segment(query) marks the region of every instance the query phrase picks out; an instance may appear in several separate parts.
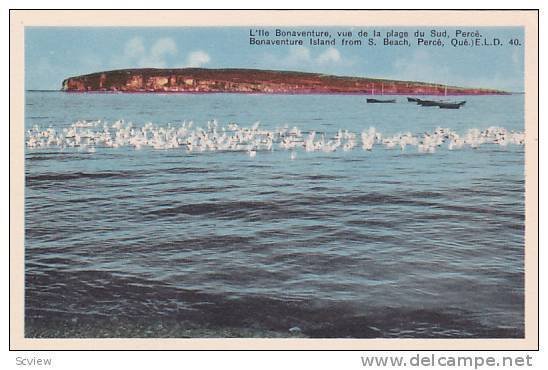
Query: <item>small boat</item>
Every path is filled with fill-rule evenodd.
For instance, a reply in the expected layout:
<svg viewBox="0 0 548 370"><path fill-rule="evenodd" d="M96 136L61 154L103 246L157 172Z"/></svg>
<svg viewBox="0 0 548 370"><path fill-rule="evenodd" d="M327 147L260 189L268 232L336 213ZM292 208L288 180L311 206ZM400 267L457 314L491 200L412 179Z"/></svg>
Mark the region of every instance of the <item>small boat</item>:
<svg viewBox="0 0 548 370"><path fill-rule="evenodd" d="M439 108L444 109L458 109L466 103L466 101L462 101L458 102L441 102L438 104Z"/></svg>
<svg viewBox="0 0 548 370"><path fill-rule="evenodd" d="M368 103L395 103L396 101L396 99L381 99L367 98L366 101Z"/></svg>
<svg viewBox="0 0 548 370"><path fill-rule="evenodd" d="M407 96L407 101L410 102L418 102L419 100L418 98L408 97Z"/></svg>
<svg viewBox="0 0 548 370"><path fill-rule="evenodd" d="M428 107L439 106L439 104L443 103L442 101L428 100L417 99L417 104L419 105Z"/></svg>

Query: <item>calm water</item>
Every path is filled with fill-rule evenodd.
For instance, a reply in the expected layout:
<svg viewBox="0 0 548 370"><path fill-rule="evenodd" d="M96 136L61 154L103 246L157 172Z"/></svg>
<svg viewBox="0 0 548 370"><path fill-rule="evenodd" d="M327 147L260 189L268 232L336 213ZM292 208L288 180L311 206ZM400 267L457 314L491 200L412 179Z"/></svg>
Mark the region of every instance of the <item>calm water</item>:
<svg viewBox="0 0 548 370"><path fill-rule="evenodd" d="M287 151L259 152L255 158L232 152L188 153L181 149L167 150L98 148L95 153L52 149L26 150L26 240L26 336L64 337L191 336L424 337L522 337L524 333L523 313L524 195L524 147L487 145L477 149L439 150L431 155L379 147L369 153L358 149L349 152L319 153L300 152L294 161ZM124 120L136 123L179 124L186 119L204 127L209 119L248 126L259 120L269 130L284 125L331 133L344 128L358 133L372 125L385 134L432 131L439 125L464 133L467 129L494 126L523 131L523 96L466 97L467 103L461 110L424 109L399 98L400 104L364 104L364 97L316 95L286 96L216 94L212 95L74 94L55 92L26 92L26 124L63 128L78 120Z"/></svg>

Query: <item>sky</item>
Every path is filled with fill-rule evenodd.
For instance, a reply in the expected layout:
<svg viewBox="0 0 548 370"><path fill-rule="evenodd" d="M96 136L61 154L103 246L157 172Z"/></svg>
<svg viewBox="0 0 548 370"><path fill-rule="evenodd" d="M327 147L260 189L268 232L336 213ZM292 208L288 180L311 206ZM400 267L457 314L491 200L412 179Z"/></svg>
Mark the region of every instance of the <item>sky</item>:
<svg viewBox="0 0 548 370"><path fill-rule="evenodd" d="M216 68L249 68L314 72L350 76L384 78L439 83L459 86L493 88L519 92L524 90L524 75L523 46L508 45L508 40L515 38L523 40L523 29L518 27L497 27L459 28L470 31L479 30L483 37L500 39L504 43L497 47L462 47L402 46L398 47L378 46L373 48L365 46L309 46L258 46L249 44L249 27L187 27L167 28L145 27L26 27L25 32L25 89L59 90L65 78L94 72L126 68L176 68L193 67ZM334 35L337 31L352 30L355 34L365 27L284 27L283 30L330 30ZM430 28L396 27L396 31L407 31L411 34L418 30L429 32ZM392 28L376 27L383 33ZM447 28L450 33L454 33L455 28ZM272 33L276 28L266 28ZM370 31L375 27L366 27Z"/></svg>

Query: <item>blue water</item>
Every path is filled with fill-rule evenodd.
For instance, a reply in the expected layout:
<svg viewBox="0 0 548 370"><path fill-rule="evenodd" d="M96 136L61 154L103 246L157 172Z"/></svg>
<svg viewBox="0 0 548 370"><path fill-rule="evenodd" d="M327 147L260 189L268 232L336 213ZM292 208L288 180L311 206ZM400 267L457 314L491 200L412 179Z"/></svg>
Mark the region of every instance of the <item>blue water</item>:
<svg viewBox="0 0 548 370"><path fill-rule="evenodd" d="M98 148L96 152L53 149L25 150L25 225L26 335L51 337L200 336L410 337L524 337L524 147L485 145L477 149L448 150L444 148L428 154L379 147L372 151L299 152L293 161L288 151L259 152L254 159L240 152L188 153L183 149L163 150L123 148ZM147 122L162 125L192 120L196 126L205 126L208 120L249 126L258 121L268 130L285 125L334 134L340 128L358 133L372 125L385 134L430 132L440 125L464 134L467 129L495 126L524 131L523 95L465 97L466 105L458 110L419 107L398 96L398 104L366 104L361 96L213 94L209 95L85 94L26 92L26 126L66 127L78 120L130 121L141 126Z"/></svg>

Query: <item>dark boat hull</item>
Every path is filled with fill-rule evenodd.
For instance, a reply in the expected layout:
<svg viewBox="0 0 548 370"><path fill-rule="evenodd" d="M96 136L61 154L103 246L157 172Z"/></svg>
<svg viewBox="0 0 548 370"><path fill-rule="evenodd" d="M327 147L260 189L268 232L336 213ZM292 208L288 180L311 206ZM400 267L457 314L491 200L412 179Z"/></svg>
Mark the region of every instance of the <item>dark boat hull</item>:
<svg viewBox="0 0 548 370"><path fill-rule="evenodd" d="M461 101L461 102L452 103L448 103L442 102L437 106L442 109L458 109L466 103L465 101Z"/></svg>
<svg viewBox="0 0 548 370"><path fill-rule="evenodd" d="M438 105L442 102L437 101L427 100L423 100L417 99L417 104L423 106L429 107L440 106Z"/></svg>
<svg viewBox="0 0 548 370"><path fill-rule="evenodd" d="M384 99L386 100L381 99L367 98L366 101L368 103L394 103L397 101L394 99Z"/></svg>
<svg viewBox="0 0 548 370"><path fill-rule="evenodd" d="M466 101L454 102L441 101L429 100L425 100L417 99L417 104L427 107L436 107L436 106L443 109L458 109L466 103Z"/></svg>

